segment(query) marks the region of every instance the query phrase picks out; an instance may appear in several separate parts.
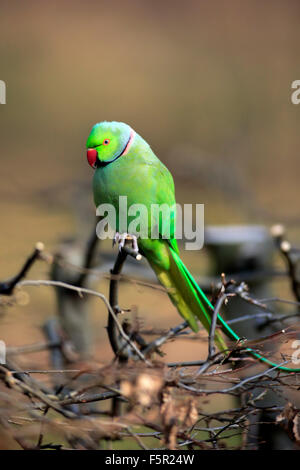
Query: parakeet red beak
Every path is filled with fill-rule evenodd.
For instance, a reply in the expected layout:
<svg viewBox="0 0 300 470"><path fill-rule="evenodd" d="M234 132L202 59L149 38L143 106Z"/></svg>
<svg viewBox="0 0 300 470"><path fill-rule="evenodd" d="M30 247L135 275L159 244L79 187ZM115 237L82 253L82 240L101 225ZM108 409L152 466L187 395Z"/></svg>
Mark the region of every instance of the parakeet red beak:
<svg viewBox="0 0 300 470"><path fill-rule="evenodd" d="M96 149L88 149L87 152L87 157L88 163L89 163L91 167L95 169L97 167L96 163L97 161L98 153Z"/></svg>

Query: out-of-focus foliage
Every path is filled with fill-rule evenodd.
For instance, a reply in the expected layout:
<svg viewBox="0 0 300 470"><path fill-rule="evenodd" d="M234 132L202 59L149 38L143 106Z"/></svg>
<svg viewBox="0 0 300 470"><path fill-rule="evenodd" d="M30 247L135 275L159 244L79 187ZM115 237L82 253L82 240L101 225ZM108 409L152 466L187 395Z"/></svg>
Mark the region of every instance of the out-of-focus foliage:
<svg viewBox="0 0 300 470"><path fill-rule="evenodd" d="M232 204L231 217L241 221L254 216L249 211L249 204L259 205L273 214L296 217L299 165L298 151L300 142L298 128L300 109L291 103L291 82L298 78L299 3L291 0L268 3L257 1L206 1L190 0L184 4L180 1L153 2L136 0L116 0L112 2L47 2L29 1L24 3L3 1L1 7L0 49L1 77L7 83L7 106L1 106L0 124L1 192L2 205L4 200L42 203L44 208L54 201L70 202L74 196L74 188L85 183L88 189L91 176L90 168L85 164L85 140L92 125L99 120L121 120L129 123L150 142L156 152L175 174L178 198L208 203L207 218L218 223L223 212L213 210L213 204L223 198L223 203ZM236 206L236 196L243 205ZM92 199L87 190L85 199Z"/></svg>

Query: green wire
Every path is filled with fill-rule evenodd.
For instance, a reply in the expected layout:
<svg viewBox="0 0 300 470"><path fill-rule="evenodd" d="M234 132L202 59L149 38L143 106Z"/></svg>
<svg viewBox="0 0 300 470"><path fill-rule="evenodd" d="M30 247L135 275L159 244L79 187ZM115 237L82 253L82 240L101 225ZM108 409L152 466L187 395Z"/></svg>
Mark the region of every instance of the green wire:
<svg viewBox="0 0 300 470"><path fill-rule="evenodd" d="M288 372L300 372L300 368L291 368L279 365L262 356L250 348L246 348L246 351L250 353L250 354L261 362L266 364L271 367L275 367L281 370ZM190 280L193 284L196 289L200 294L208 306L213 310L215 309L193 277L188 270L176 252L172 249L173 253L175 253L175 257L180 263ZM236 341L240 341L242 340L230 327L223 319L219 313L217 317L219 322L222 325L224 333L231 339Z"/></svg>
<svg viewBox="0 0 300 470"><path fill-rule="evenodd" d="M300 368L291 368L283 366L281 366L275 363L264 357L250 348L246 348L246 351L250 353L253 357L257 358L259 361L268 365L271 367L276 367L281 370L289 372L300 372ZM237 341L241 341L241 339L230 327L223 319L219 313L218 315L218 321L222 324L223 328L223 331L232 339ZM208 300L200 287L198 286L201 294L203 298L205 298L209 306L213 309L214 309L212 305L209 300Z"/></svg>

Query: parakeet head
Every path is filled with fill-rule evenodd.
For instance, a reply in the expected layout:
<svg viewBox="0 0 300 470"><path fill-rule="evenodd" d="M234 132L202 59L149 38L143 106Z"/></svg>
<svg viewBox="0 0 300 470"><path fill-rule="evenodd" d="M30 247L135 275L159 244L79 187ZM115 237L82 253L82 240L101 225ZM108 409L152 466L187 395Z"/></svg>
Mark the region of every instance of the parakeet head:
<svg viewBox="0 0 300 470"><path fill-rule="evenodd" d="M127 124L119 122L105 122L98 123L94 125L87 140L87 158L90 165L94 168L107 165L123 155L127 152L135 133Z"/></svg>

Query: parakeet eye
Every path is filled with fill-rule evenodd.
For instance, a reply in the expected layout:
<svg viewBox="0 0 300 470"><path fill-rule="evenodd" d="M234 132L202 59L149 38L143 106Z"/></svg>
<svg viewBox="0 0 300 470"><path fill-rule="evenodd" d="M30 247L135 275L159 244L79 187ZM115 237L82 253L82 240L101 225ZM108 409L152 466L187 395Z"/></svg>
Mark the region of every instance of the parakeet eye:
<svg viewBox="0 0 300 470"><path fill-rule="evenodd" d="M87 158L88 162L93 169L97 168L97 161L98 153L96 149L88 149L87 152Z"/></svg>
<svg viewBox="0 0 300 470"><path fill-rule="evenodd" d="M103 141L103 145L108 145L110 143L110 139L106 139Z"/></svg>

